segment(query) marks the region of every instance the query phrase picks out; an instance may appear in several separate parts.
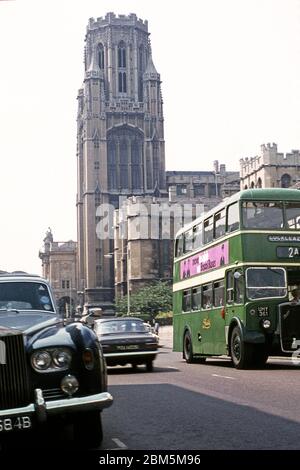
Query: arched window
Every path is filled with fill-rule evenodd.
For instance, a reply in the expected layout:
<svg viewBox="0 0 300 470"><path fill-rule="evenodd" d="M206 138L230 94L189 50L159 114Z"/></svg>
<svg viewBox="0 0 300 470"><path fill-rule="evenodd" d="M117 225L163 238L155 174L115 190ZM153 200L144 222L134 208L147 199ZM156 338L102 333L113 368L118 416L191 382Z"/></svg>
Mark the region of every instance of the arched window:
<svg viewBox="0 0 300 470"><path fill-rule="evenodd" d="M126 47L124 42L122 41L121 41L118 46L118 67L121 68L126 68Z"/></svg>
<svg viewBox="0 0 300 470"><path fill-rule="evenodd" d="M116 145L115 141L112 140L108 142L108 188L111 189L117 189L117 178L116 157Z"/></svg>
<svg viewBox="0 0 300 470"><path fill-rule="evenodd" d="M138 64L138 70L142 72L144 71L144 49L143 45L140 45L139 49Z"/></svg>
<svg viewBox="0 0 300 470"><path fill-rule="evenodd" d="M142 44L139 48L138 61L138 98L139 102L142 102L143 100L143 75L145 67L144 66L144 48Z"/></svg>
<svg viewBox="0 0 300 470"><path fill-rule="evenodd" d="M281 181L281 187L284 188L289 188L291 185L291 176L288 174L284 174L283 176L282 174Z"/></svg>
<svg viewBox="0 0 300 470"><path fill-rule="evenodd" d="M257 188L262 188L262 181L260 177L259 177L257 181Z"/></svg>
<svg viewBox="0 0 300 470"><path fill-rule="evenodd" d="M126 74L126 72L119 72L119 92L122 93L126 93L127 91Z"/></svg>
<svg viewBox="0 0 300 470"><path fill-rule="evenodd" d="M118 76L118 87L119 93L126 93L127 91L127 87L126 66L126 47L125 42L121 41L118 46L118 67L119 71Z"/></svg>
<svg viewBox="0 0 300 470"><path fill-rule="evenodd" d="M103 70L104 68L104 49L102 44L99 44L98 47L98 64L100 69Z"/></svg>
<svg viewBox="0 0 300 470"><path fill-rule="evenodd" d="M132 189L141 189L141 161L140 163L141 157L140 148L138 140L136 140L132 142L131 152L132 174Z"/></svg>
<svg viewBox="0 0 300 470"><path fill-rule="evenodd" d="M133 188L138 190L143 189L143 151L144 135L139 129L133 129L125 125L120 127L114 128L108 131L107 138L107 165L109 189L113 189L131 191Z"/></svg>
<svg viewBox="0 0 300 470"><path fill-rule="evenodd" d="M248 188L248 186L246 184L244 187L244 190L247 190Z"/></svg>
<svg viewBox="0 0 300 470"><path fill-rule="evenodd" d="M256 187L255 186L254 182L253 181L251 184L251 189Z"/></svg>
<svg viewBox="0 0 300 470"><path fill-rule="evenodd" d="M120 142L120 185L122 189L128 189L128 147L127 142L125 139Z"/></svg>

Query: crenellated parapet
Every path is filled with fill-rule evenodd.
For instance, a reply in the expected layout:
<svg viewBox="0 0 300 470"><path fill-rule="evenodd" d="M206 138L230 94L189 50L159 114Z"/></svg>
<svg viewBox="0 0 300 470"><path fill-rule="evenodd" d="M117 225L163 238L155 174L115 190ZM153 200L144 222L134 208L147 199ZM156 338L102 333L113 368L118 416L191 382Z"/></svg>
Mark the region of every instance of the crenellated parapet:
<svg viewBox="0 0 300 470"><path fill-rule="evenodd" d="M285 154L277 151L277 144L271 143L261 145L261 151L260 155L248 158L248 157L240 159L240 166L241 178L257 171L263 167L268 166L300 166L300 150L291 150L291 152Z"/></svg>
<svg viewBox="0 0 300 470"><path fill-rule="evenodd" d="M265 187L290 187L297 181L300 176L300 150L292 150L286 154L279 152L276 143L261 144L261 151L259 155L252 157L240 158L240 165L241 189Z"/></svg>
<svg viewBox="0 0 300 470"><path fill-rule="evenodd" d="M128 15L117 15L113 12L109 12L103 17L94 18L90 18L87 28L87 32L103 27L111 25L131 26L143 30L144 32L148 32L148 21L138 18L136 14L132 13Z"/></svg>

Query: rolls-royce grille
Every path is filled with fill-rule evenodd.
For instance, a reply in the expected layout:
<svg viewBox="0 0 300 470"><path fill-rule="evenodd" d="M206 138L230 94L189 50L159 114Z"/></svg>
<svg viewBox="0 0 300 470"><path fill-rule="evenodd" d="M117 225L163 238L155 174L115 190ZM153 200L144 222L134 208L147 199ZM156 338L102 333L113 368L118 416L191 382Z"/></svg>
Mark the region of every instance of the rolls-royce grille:
<svg viewBox="0 0 300 470"><path fill-rule="evenodd" d="M280 321L281 343L281 347L284 352L292 352L296 350L300 345L300 305L284 304L279 307L280 309Z"/></svg>
<svg viewBox="0 0 300 470"><path fill-rule="evenodd" d="M0 329L0 409L11 408L25 406L29 403L29 395L28 378L26 364L26 359L23 335L19 332L8 332Z"/></svg>

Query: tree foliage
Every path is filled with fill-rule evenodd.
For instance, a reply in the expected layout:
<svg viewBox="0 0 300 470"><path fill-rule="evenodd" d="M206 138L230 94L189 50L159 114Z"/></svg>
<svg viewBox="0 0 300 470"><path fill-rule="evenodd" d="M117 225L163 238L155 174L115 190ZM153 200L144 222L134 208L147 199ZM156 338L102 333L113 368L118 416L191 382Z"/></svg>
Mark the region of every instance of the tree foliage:
<svg viewBox="0 0 300 470"><path fill-rule="evenodd" d="M171 287L168 283L159 281L143 288L136 292L130 295L130 310L131 314L139 314L148 315L152 318L155 318L158 313L172 311L172 291ZM118 314L127 314L127 296L117 299L116 308Z"/></svg>

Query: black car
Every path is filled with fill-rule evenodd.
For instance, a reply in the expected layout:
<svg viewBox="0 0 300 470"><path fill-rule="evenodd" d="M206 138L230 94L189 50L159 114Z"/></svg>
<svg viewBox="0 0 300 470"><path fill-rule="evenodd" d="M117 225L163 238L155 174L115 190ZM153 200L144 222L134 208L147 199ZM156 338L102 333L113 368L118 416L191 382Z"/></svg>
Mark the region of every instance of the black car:
<svg viewBox="0 0 300 470"><path fill-rule="evenodd" d="M102 441L101 411L112 404L113 398L107 391L107 374L105 361L99 341L92 329L79 322L66 322L56 308L51 289L47 281L37 276L11 274L0 275L0 436L17 431L25 431L44 423L49 419L61 418L74 424L74 438L82 444L87 444L94 447Z"/></svg>
<svg viewBox="0 0 300 470"><path fill-rule="evenodd" d="M158 352L158 336L150 331L150 329L141 319L132 317L116 317L114 318L105 318L95 321L94 329L102 346L105 358L108 366L122 365L131 364L134 368L138 365L145 364L148 372L153 371L153 362Z"/></svg>

